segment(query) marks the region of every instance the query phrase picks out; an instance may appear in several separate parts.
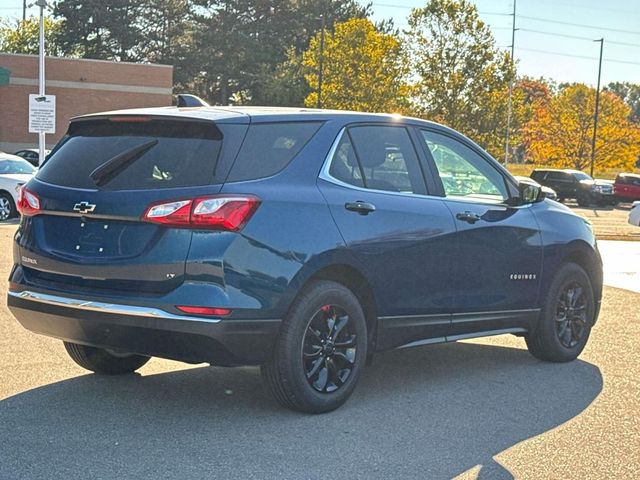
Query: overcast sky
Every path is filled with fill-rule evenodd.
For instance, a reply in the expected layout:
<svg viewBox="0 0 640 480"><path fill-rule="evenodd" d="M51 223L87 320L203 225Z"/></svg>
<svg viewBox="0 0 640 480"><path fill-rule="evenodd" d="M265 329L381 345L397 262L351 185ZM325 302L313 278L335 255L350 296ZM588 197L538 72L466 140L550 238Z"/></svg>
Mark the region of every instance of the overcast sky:
<svg viewBox="0 0 640 480"><path fill-rule="evenodd" d="M640 83L640 0L517 0L515 56L519 63L518 73L535 77L543 76L561 82L582 82L595 85L597 78L599 44L591 40L605 38L602 78L603 84L613 81L626 81ZM475 0L482 18L492 29L498 45L507 49L511 43L513 0ZM393 18L399 28L406 28L406 19L412 8L424 5L426 0L374 0L373 4L374 20ZM4 17L19 18L22 14L22 0L1 0L0 15ZM28 15L37 15L38 9L33 7L28 9ZM363 4L370 3L366 0L358 0Z"/></svg>

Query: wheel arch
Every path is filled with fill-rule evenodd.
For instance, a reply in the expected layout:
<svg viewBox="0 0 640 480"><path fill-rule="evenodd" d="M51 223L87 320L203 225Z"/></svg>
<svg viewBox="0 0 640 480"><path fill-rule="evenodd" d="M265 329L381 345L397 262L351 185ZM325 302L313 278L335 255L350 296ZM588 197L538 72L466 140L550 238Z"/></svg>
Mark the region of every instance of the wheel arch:
<svg viewBox="0 0 640 480"><path fill-rule="evenodd" d="M367 326L370 345L375 348L374 341L377 331L377 308L373 288L360 268L347 257L335 258L331 261L325 261L317 260L313 265L306 265L296 276L290 285L289 292L284 296L287 300L287 312L297 294L312 282L322 280L336 282L348 288L358 299L363 310Z"/></svg>
<svg viewBox="0 0 640 480"><path fill-rule="evenodd" d="M591 282L595 299L598 301L602 298L602 287L603 273L601 260L599 254L596 250L585 244L578 242L565 255L561 264L572 263L576 264L582 268L587 274Z"/></svg>

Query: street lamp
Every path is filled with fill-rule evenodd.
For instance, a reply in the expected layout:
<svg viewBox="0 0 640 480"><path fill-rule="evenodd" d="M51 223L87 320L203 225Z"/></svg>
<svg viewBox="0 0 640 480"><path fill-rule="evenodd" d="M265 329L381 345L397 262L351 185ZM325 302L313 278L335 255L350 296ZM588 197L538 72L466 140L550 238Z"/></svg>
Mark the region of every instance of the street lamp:
<svg viewBox="0 0 640 480"><path fill-rule="evenodd" d="M600 42L600 49L599 64L597 85L596 94L595 104L594 119L594 124L592 142L590 172L592 178L594 174L594 168L596 148L596 142L598 119L599 108L600 86L601 74L603 51L604 38L593 41L595 42Z"/></svg>

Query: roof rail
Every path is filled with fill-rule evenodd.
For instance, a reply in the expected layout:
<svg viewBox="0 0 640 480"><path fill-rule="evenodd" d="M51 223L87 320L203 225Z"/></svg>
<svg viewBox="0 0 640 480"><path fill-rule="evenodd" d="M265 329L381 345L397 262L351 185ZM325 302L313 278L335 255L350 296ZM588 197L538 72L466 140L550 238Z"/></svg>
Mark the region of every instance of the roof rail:
<svg viewBox="0 0 640 480"><path fill-rule="evenodd" d="M210 106L207 102L198 97L194 95L188 94L177 94L177 107L201 107Z"/></svg>

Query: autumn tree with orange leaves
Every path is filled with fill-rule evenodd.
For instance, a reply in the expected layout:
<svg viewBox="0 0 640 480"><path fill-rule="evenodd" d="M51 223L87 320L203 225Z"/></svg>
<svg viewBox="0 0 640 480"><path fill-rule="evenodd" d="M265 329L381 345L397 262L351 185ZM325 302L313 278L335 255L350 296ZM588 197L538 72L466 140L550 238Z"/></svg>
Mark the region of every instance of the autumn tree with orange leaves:
<svg viewBox="0 0 640 480"><path fill-rule="evenodd" d="M590 165L594 115L595 90L583 84L574 84L563 89L551 99L535 102L533 117L523 128L523 136L528 154L528 159L538 164L564 168L586 169ZM629 121L630 107L617 95L604 91L600 97L600 107L596 144L595 166L599 169L608 169L613 168L632 169L640 151L640 126Z"/></svg>

